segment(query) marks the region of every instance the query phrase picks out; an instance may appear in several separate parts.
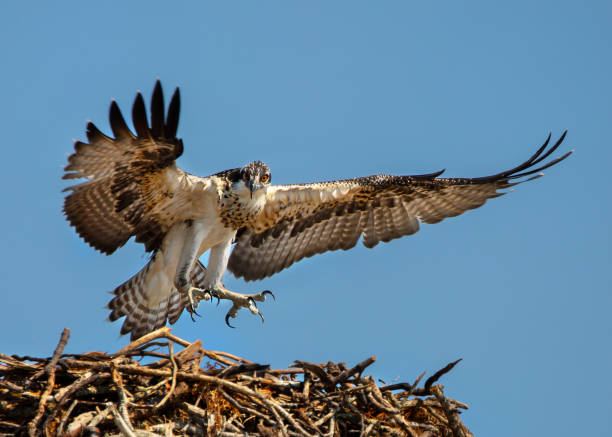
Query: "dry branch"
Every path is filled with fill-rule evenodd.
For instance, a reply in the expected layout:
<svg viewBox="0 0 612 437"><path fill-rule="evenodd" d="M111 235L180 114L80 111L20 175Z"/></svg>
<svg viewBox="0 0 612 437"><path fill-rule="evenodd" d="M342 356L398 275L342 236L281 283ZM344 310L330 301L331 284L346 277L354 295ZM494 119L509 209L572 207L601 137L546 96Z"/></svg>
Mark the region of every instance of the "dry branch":
<svg viewBox="0 0 612 437"><path fill-rule="evenodd" d="M194 436L340 436L349 435L372 436L394 435L403 436L437 436L470 437L470 433L460 420L459 413L467 405L444 396L442 385L433 385L459 361L450 363L427 380L423 387L417 387L423 375L419 376L413 384L401 383L379 387L372 377L361 375L377 358L371 357L352 367L339 363L319 364L297 361L289 369L273 369L226 352L204 350L200 340L190 343L171 334L169 328L163 328L129 344L114 354L96 352L77 355L61 355L70 334L65 329L51 359L0 355L0 436L76 436L115 435L144 437L189 435Z"/></svg>

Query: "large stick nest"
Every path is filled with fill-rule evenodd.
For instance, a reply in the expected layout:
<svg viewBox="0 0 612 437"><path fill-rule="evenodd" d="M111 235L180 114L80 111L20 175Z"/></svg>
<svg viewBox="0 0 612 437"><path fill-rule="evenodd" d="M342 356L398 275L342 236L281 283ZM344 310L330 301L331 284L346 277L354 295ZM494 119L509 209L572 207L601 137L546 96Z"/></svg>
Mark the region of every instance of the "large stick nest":
<svg viewBox="0 0 612 437"><path fill-rule="evenodd" d="M349 369L344 363L314 364L297 360L289 369L273 369L227 353L202 349L201 340L189 343L171 334L169 328L162 328L135 341L113 354L95 352L77 355L62 353L70 334L66 328L52 357L41 358L0 355L0 435L48 436L117 435L145 437L181 435L206 436L370 436L389 435L470 437L470 433L459 418L459 410L468 408L465 404L444 396L442 385L436 385L437 380L458 362L451 363L431 376L422 387L418 387L423 374L412 383L378 385L371 376L363 376L364 370L376 360L373 356Z"/></svg>

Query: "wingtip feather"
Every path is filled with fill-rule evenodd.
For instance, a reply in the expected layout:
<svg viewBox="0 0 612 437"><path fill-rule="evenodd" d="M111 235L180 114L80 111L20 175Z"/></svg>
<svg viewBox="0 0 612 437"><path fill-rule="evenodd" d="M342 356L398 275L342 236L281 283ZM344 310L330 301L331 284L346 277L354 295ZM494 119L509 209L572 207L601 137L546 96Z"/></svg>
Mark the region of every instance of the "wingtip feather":
<svg viewBox="0 0 612 437"><path fill-rule="evenodd" d="M151 130L153 138L159 138L164 136L164 103L163 90L159 78L156 82L152 95L150 107L151 113Z"/></svg>

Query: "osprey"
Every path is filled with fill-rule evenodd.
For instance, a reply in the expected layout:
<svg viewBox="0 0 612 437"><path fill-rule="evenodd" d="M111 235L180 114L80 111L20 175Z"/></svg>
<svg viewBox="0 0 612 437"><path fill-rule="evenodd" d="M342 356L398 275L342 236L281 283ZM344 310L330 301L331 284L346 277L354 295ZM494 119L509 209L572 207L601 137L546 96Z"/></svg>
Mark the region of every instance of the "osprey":
<svg viewBox="0 0 612 437"><path fill-rule="evenodd" d="M226 269L247 281L261 279L279 272L303 258L328 251L353 248L360 237L367 248L419 231L419 222L434 223L483 205L487 199L503 195L499 190L542 176L538 172L567 158L573 151L543 163L564 139L566 133L549 149L550 137L527 161L507 171L480 178L438 178L442 172L409 176L375 175L346 180L290 185L271 185L271 172L267 165L259 161L202 178L180 170L175 161L183 152L183 141L176 136L179 121L180 93L176 88L165 115L162 88L158 79L153 92L149 125L142 95L137 94L131 111L135 134L129 129L115 101L110 104L110 124L114 138L106 136L89 121L86 132L89 143L75 141L75 151L68 159L64 179L87 179L80 184L66 188L72 192L65 198L63 212L76 231L91 247L110 255L134 236L152 256L144 268L113 291L114 296L108 305L111 322L125 316L120 334L129 333L135 339L178 319L184 308L193 314L200 300L229 299L233 304L225 318L227 325L242 307L263 318L255 303L265 300L270 291L253 294L239 294L224 287L222 279ZM208 267L204 267L197 258L210 250Z"/></svg>

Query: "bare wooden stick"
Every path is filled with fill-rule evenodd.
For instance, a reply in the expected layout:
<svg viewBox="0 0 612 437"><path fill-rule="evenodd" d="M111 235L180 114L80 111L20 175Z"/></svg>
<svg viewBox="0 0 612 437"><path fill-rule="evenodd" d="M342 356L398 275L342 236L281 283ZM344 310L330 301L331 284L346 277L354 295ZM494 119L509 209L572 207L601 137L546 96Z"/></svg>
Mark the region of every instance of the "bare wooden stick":
<svg viewBox="0 0 612 437"><path fill-rule="evenodd" d="M449 372L455 365L459 363L462 359L461 358L457 360L448 364L444 367L436 372L431 377L427 379L425 383L424 388L426 392L430 392L430 387L443 375Z"/></svg>
<svg viewBox="0 0 612 437"><path fill-rule="evenodd" d="M170 360L172 364L172 375L171 388L162 399L154 408L157 410L163 407L167 401L173 394L176 387L176 378L178 367L173 354L173 348L172 343L168 343L169 354Z"/></svg>
<svg viewBox="0 0 612 437"><path fill-rule="evenodd" d="M123 355L128 352L133 350L157 338L166 337L170 331L170 327L163 327L147 334L130 343L110 356L117 357Z"/></svg>
<svg viewBox="0 0 612 437"><path fill-rule="evenodd" d="M228 358L229 358L237 362L242 362L248 364L254 364L254 362L227 352L219 351L206 351L206 352L214 354L218 356L222 356Z"/></svg>
<svg viewBox="0 0 612 437"><path fill-rule="evenodd" d="M54 387L55 379L56 365L66 345L70 335L70 331L68 328L64 328L57 346L49 363L45 366L44 370L48 375L47 386L41 396L36 415L28 425L28 433L30 437L35 437L37 433L37 426L44 412L47 400Z"/></svg>
<svg viewBox="0 0 612 437"><path fill-rule="evenodd" d="M121 375L117 370L115 365L115 361L111 361L111 374L112 380L119 394L119 411L123 418L129 428L132 428L127 407L129 400L123 383L123 379Z"/></svg>
<svg viewBox="0 0 612 437"><path fill-rule="evenodd" d="M372 356L361 362L352 368L344 371L333 380L333 384L341 384L347 379L356 374L361 374L365 369L376 361L376 357Z"/></svg>
<svg viewBox="0 0 612 437"><path fill-rule="evenodd" d="M68 419L72 413L72 412L79 402L77 399L74 399L62 417L58 426L57 425L57 430L56 434L59 435L63 435L64 433L64 427L66 426L66 422L68 422Z"/></svg>
<svg viewBox="0 0 612 437"><path fill-rule="evenodd" d="M126 437L137 437L134 432L128 424L125 417L122 416L112 402L108 402L107 406L110 410L116 425L125 436Z"/></svg>
<svg viewBox="0 0 612 437"><path fill-rule="evenodd" d="M460 426L455 413L448 402L443 394L440 386L431 387L431 391L439 402L448 420L450 426L453 432L454 437L465 437L464 433Z"/></svg>

